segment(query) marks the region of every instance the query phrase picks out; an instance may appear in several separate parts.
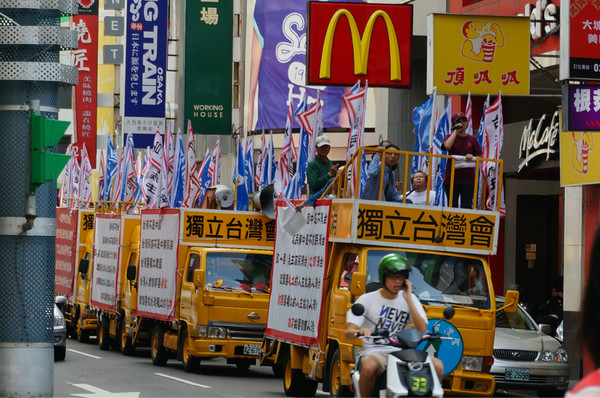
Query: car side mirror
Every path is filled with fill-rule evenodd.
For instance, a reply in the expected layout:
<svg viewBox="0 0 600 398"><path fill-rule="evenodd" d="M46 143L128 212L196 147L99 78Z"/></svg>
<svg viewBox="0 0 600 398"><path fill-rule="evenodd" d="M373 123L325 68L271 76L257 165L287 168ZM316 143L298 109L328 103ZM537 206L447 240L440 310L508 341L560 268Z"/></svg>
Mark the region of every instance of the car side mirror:
<svg viewBox="0 0 600 398"><path fill-rule="evenodd" d="M128 265L126 272L126 276L127 280L132 281L134 281L136 278L136 269L135 265Z"/></svg>
<svg viewBox="0 0 600 398"><path fill-rule="evenodd" d="M552 335L552 329L551 325L547 324L539 324L540 331L548 335Z"/></svg>
<svg viewBox="0 0 600 398"><path fill-rule="evenodd" d="M82 274L87 274L89 269L89 259L84 258L80 260L80 261L78 269L78 272Z"/></svg>
<svg viewBox="0 0 600 398"><path fill-rule="evenodd" d="M351 294L355 296L359 296L361 295L365 292L366 278L366 273L360 272L354 272L352 275L351 285L350 286L350 290Z"/></svg>

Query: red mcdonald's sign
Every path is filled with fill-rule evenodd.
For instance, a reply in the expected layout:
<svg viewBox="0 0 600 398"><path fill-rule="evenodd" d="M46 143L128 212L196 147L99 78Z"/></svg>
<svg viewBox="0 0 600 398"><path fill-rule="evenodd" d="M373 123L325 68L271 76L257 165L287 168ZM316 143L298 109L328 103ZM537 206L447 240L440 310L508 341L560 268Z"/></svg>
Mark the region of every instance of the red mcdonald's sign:
<svg viewBox="0 0 600 398"><path fill-rule="evenodd" d="M307 83L321 85L342 85L351 86L358 80L368 80L369 86L398 87L410 87L410 66L413 5L392 5L357 3L308 2L308 27L307 58L308 70Z"/></svg>

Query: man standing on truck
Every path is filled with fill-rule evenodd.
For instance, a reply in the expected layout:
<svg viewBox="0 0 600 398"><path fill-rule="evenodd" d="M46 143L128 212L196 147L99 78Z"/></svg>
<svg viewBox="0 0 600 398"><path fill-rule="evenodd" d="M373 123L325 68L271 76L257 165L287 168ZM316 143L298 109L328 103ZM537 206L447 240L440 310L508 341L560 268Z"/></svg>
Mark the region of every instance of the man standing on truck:
<svg viewBox="0 0 600 398"><path fill-rule="evenodd" d="M366 310L362 316L355 316L350 309L347 314L347 328L345 334L347 338L352 339L360 336L369 337L376 329L377 332L388 331L390 335L405 329L411 322L416 330L425 334L428 320L422 305L419 300L412 292L412 284L409 280L410 265L402 255L395 253L390 253L382 258L379 265L379 278L382 288L359 297L356 302L362 304ZM360 388L360 396L366 397L371 395L376 379L386 369L387 355L391 352L399 349L395 347L375 344L369 339L364 339L363 344L364 349L361 359L361 367L359 384ZM439 358L431 357L440 381L443 375L443 365Z"/></svg>

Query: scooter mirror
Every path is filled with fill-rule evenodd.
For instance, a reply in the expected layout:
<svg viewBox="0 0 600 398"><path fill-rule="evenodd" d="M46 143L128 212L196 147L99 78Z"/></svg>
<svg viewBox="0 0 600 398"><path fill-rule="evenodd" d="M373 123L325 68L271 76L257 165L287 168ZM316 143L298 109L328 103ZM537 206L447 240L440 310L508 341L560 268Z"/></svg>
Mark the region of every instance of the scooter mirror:
<svg viewBox="0 0 600 398"><path fill-rule="evenodd" d="M352 305L351 310L354 315L359 316L363 315L365 310L364 306L363 305L359 303L356 303Z"/></svg>
<svg viewBox="0 0 600 398"><path fill-rule="evenodd" d="M453 318L455 311L453 306L449 305L444 310L443 315L444 319L448 320Z"/></svg>

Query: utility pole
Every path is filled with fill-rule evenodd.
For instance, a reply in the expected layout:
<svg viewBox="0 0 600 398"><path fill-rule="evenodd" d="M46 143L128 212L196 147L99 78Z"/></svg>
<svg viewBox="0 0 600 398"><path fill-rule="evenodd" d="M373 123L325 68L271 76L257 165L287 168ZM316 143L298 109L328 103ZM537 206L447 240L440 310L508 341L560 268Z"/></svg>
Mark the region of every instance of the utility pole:
<svg viewBox="0 0 600 398"><path fill-rule="evenodd" d="M2 57L0 66L0 292L0 396L53 396L53 327L55 212L57 196L56 182L48 182L46 167L39 171L40 163L55 171L59 166L52 167L56 156L46 149L44 134L46 126L51 133L56 126L65 127L53 121L58 115L58 91L60 84L77 85L78 69L59 62L60 49L77 48L77 32L60 27L61 14L76 14L77 0L0 0L0 42ZM36 138L42 137L40 152L31 156L30 133ZM39 127L31 131L31 121L34 116ZM31 159L39 160L32 169Z"/></svg>

